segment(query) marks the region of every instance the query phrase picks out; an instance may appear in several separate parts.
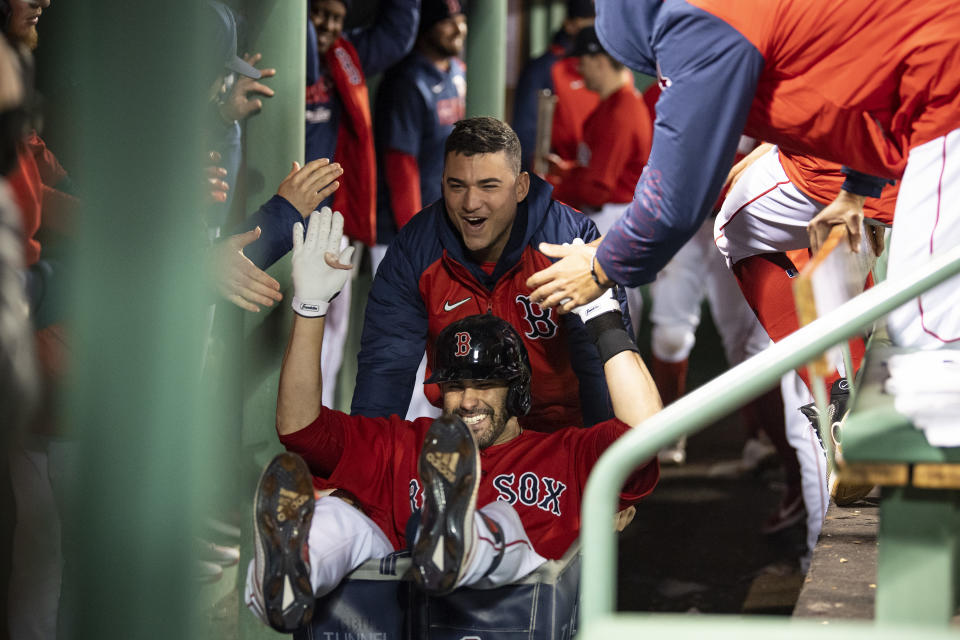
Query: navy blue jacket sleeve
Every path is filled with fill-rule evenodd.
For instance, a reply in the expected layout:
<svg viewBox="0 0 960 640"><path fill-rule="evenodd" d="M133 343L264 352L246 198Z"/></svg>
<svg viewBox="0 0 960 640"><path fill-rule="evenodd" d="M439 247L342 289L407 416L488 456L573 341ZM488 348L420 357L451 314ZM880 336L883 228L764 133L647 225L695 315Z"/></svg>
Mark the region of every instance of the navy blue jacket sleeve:
<svg viewBox="0 0 960 640"><path fill-rule="evenodd" d="M365 75L369 77L387 69L405 56L412 48L416 38L419 19L420 0L389 0L381 3L374 24L350 31L344 34L357 51Z"/></svg>
<svg viewBox="0 0 960 640"><path fill-rule="evenodd" d="M237 228L231 230L228 235L245 232L260 225L261 235L259 239L244 249L244 255L254 263L258 268L267 269L292 249L292 233L295 223L304 221L299 212L286 199L279 195L275 195L257 210L258 211L248 218Z"/></svg>
<svg viewBox="0 0 960 640"><path fill-rule="evenodd" d="M733 160L738 140L743 130L764 62L761 54L749 41L726 23L706 12L681 2L664 2L653 36L663 91L658 103L650 159L637 185L633 201L623 216L611 229L598 249L597 258L609 278L622 285L636 286L653 281L657 273L696 231L714 203Z"/></svg>
<svg viewBox="0 0 960 640"><path fill-rule="evenodd" d="M366 305L351 413L372 417L388 416L396 414L402 417L406 414L415 384L422 382L415 379L418 367L425 350L428 327L427 314L418 288L419 272L406 257L417 253L405 245L401 235L388 250L375 276Z"/></svg>
<svg viewBox="0 0 960 640"><path fill-rule="evenodd" d="M417 86L415 78L396 68L386 75L378 90L376 116L376 132L381 151L395 150L416 157L421 153L420 145L427 125L426 120L427 106Z"/></svg>

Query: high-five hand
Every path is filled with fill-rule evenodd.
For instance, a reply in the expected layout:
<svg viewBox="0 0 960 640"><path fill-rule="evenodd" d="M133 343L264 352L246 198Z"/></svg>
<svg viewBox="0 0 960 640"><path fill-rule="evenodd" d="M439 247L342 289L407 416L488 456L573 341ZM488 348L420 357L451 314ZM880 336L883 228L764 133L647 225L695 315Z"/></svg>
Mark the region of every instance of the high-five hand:
<svg viewBox="0 0 960 640"><path fill-rule="evenodd" d="M308 226L305 237L303 224L298 222L293 228L292 277L294 285L293 310L300 315L307 317L325 316L330 301L340 292L349 276L352 267L350 263L354 249L350 246L340 251L343 229L343 216L338 212L332 212L327 206L320 211L315 211L308 217Z"/></svg>

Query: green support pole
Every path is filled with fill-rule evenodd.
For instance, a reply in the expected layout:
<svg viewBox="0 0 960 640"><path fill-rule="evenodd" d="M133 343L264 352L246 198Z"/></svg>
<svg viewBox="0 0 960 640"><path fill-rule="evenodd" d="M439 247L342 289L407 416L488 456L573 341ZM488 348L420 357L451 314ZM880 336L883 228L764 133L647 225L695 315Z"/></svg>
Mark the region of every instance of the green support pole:
<svg viewBox="0 0 960 640"><path fill-rule="evenodd" d="M265 3L250 1L246 5L249 24L259 26L259 31L252 34L250 49L263 54L262 67L275 67L278 73L267 82L275 91L275 96L265 100L263 111L247 121L246 138L246 212L252 212L276 193L277 187L290 170L292 161L304 162L304 120L306 57L306 0L271 0ZM276 453L282 450L274 428L280 364L292 320L291 299L290 254L268 269L268 273L280 282L284 297L273 309L264 309L258 314L244 312L242 337L243 457L239 495L243 527L241 570L238 575L239 623L240 637L245 640L278 638L277 633L258 621L244 606L242 600L246 566L253 553L252 529L246 523L252 522L253 493L259 472Z"/></svg>
<svg viewBox="0 0 960 640"><path fill-rule="evenodd" d="M566 17L566 8L564 0L550 0L548 34L552 34L561 28L564 20Z"/></svg>
<svg viewBox="0 0 960 640"><path fill-rule="evenodd" d="M275 91L275 96L265 100L263 111L248 120L246 129L247 189L245 211L252 212L276 193L277 187L290 170L292 161L304 162L304 120L306 57L306 0L273 0L265 3L250 2L248 7L249 24L260 25L260 31L253 34L252 51L263 53L262 66L277 68L277 74L267 82ZM280 447L274 429L279 368L292 316L289 301L292 295L290 288L290 263L288 254L267 271L281 283L285 298L271 310L244 314L244 441L249 444L266 443L272 445L259 453L256 463L263 466Z"/></svg>
<svg viewBox="0 0 960 640"><path fill-rule="evenodd" d="M549 17L547 4L547 0L532 0L529 11L528 34L528 42L529 46L528 50L530 59L538 57L544 53L549 45L551 34L549 30Z"/></svg>
<svg viewBox="0 0 960 640"><path fill-rule="evenodd" d="M488 0L470 3L468 20L469 30L466 55L467 59L467 116L471 117L484 115L504 119L506 88L506 40L507 0Z"/></svg>
<svg viewBox="0 0 960 640"><path fill-rule="evenodd" d="M202 148L198 134L207 94L196 62L212 55L203 49L199 3L135 3L108 1L54 5L72 29L64 38L45 42L77 80L71 100L77 154L73 177L82 194L69 269L71 298L67 323L70 358L70 384L65 421L78 449L65 516L66 575L60 613L64 636L74 638L198 638L191 613L197 590L191 569L191 522L203 507L203 493L218 477L218 460L210 456L209 431L205 429L200 381L205 316L210 301L203 273L204 240L201 219Z"/></svg>

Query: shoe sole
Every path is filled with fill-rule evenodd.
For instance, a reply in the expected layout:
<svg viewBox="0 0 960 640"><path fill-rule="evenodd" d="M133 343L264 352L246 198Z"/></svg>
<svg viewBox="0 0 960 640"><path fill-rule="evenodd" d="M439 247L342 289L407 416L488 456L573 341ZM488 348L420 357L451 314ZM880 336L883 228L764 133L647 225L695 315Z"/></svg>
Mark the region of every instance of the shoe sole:
<svg viewBox="0 0 960 640"><path fill-rule="evenodd" d="M284 452L275 457L263 472L259 481L255 501L255 536L256 566L260 571L257 580L262 592L265 611L269 624L278 631L291 632L309 623L312 618L315 599L310 582L310 569L308 560L304 556L314 509L314 497L311 475L306 463L298 456Z"/></svg>
<svg viewBox="0 0 960 640"><path fill-rule="evenodd" d="M413 580L422 590L434 595L442 595L453 591L466 568L465 557L474 544L473 517L479 483L479 453L472 433L459 418L437 418L427 432L418 464L419 475L424 487L424 501L418 538L412 552Z"/></svg>

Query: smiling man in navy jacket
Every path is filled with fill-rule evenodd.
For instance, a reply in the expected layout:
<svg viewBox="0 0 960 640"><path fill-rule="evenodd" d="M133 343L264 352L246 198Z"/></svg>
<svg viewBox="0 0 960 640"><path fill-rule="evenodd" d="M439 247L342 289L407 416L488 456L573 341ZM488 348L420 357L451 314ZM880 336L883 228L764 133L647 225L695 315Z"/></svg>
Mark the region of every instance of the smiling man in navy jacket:
<svg viewBox="0 0 960 640"><path fill-rule="evenodd" d="M525 281L531 274L549 265L552 260L535 249L540 242L563 243L579 238L589 243L599 235L593 222L574 209L551 199L551 185L520 170L520 142L511 127L494 118L482 117L459 121L446 142L441 199L421 211L402 229L386 255L375 278L367 304L352 412L370 416L405 415L417 378L417 368L425 351L444 327L465 316L491 312L507 320L523 337L535 376L532 410L523 421L523 427L543 431L556 424L589 426L613 415L600 362L581 322L573 315L563 316L532 303ZM434 403L440 398L438 390L427 386L427 395Z"/></svg>

